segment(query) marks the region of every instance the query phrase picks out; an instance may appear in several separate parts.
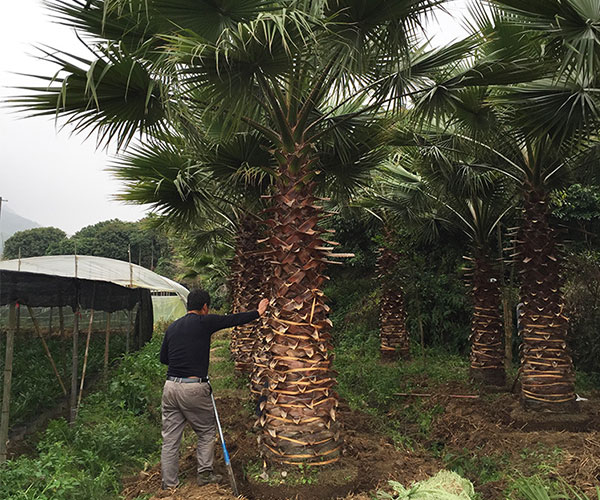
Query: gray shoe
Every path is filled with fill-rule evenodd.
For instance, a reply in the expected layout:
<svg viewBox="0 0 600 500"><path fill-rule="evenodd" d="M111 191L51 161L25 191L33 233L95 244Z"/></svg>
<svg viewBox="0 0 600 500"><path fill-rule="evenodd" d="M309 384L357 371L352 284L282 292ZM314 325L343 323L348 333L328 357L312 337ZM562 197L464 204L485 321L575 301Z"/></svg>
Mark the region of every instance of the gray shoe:
<svg viewBox="0 0 600 500"><path fill-rule="evenodd" d="M201 486L212 483L219 483L222 479L222 475L216 474L212 471L202 471L204 472L198 473L197 480L198 485Z"/></svg>

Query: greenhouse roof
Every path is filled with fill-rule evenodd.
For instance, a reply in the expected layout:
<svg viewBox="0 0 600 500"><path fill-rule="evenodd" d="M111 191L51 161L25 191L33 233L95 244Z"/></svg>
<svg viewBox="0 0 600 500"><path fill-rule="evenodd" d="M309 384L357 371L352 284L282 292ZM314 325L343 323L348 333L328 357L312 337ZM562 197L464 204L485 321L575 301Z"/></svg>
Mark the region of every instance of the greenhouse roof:
<svg viewBox="0 0 600 500"><path fill-rule="evenodd" d="M135 264L108 258L91 256L60 255L25 258L5 261L0 261L0 305L16 301L33 306L69 305L87 307L112 311L120 309L131 309L139 299L138 295L139 289L174 293L185 303L189 291L174 281Z"/></svg>

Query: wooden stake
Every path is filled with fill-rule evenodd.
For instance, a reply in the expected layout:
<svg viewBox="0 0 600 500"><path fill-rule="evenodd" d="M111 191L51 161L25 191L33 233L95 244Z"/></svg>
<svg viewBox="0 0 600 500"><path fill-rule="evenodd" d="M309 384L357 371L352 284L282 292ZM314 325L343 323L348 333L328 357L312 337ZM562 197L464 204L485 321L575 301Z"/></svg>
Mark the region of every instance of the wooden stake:
<svg viewBox="0 0 600 500"><path fill-rule="evenodd" d="M129 354L130 344L130 336L132 328L132 321L131 317L132 315L132 311L128 309L127 315L128 313L128 325L126 333L126 343L125 352Z"/></svg>
<svg viewBox="0 0 600 500"><path fill-rule="evenodd" d="M9 307L9 325L7 334L4 371L2 407L0 421L0 463L6 462L7 456L8 434L11 396L11 390L13 359L14 344L16 325L16 307L14 303Z"/></svg>
<svg viewBox="0 0 600 500"><path fill-rule="evenodd" d="M48 334L50 335L52 334L53 312L53 308L51 305L49 313L49 319Z"/></svg>
<svg viewBox="0 0 600 500"><path fill-rule="evenodd" d="M421 312L421 307L420 298L418 295L417 302L418 315L417 319L420 338L421 350L423 369L425 369L426 365L425 342L423 323Z"/></svg>
<svg viewBox="0 0 600 500"><path fill-rule="evenodd" d="M77 405L77 411L81 403L82 396L85 379L88 357L91 334L93 326L94 310L93 308L91 311L86 341L86 345L84 355L84 359L81 378L78 398Z"/></svg>
<svg viewBox="0 0 600 500"><path fill-rule="evenodd" d="M61 305L59 308L59 330L61 338L64 337L64 317L63 308Z"/></svg>
<svg viewBox="0 0 600 500"><path fill-rule="evenodd" d="M74 313L74 318L72 340L73 345L72 350L72 363L71 384L70 407L70 424L74 425L77 415L77 392L78 370L78 347L79 325L79 308L77 308Z"/></svg>
<svg viewBox="0 0 600 500"><path fill-rule="evenodd" d="M106 316L106 329L105 342L104 361L104 365L103 369L105 378L107 377L109 354L110 329L111 315L109 311Z"/></svg>
<svg viewBox="0 0 600 500"><path fill-rule="evenodd" d="M46 355L50 361L51 365L60 385L64 395L67 396L67 391L60 375L58 371L51 353L45 340L43 336L38 322L35 316L32 308L28 304L27 308L33 323L35 330L42 342Z"/></svg>

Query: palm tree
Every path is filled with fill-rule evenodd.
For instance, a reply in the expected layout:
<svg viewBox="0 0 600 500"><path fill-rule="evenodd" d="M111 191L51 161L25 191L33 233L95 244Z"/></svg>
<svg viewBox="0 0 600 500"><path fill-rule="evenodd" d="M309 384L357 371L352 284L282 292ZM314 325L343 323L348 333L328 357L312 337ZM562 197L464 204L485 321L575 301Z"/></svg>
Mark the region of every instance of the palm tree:
<svg viewBox="0 0 600 500"><path fill-rule="evenodd" d="M353 166L355 150L368 150L374 135L364 136L365 125L376 126L379 112L395 112L410 97L425 91L432 82L431 73L463 56L472 46L472 41L460 42L444 49L410 51L417 45L424 17L442 2L438 0L392 1L322 0L211 2L102 0L58 0L49 4L63 22L78 29L93 49L94 59L73 58L63 53L48 51L48 56L60 66L57 76L44 78L49 85L31 88L28 95L12 102L34 113L63 115L78 130L98 131L101 144L114 139L124 148L137 131L150 134L166 130L193 132L224 138L253 131L269 144L268 150L275 163L267 243L272 250L273 276L272 316L269 320L269 395L261 421L263 447L269 459L282 463L323 465L338 460L340 444L336 413L335 376L331 369L330 323L322 289L325 267L336 255L319 223L324 211L316 194L321 181L327 186L328 176L322 169L322 142L335 141L344 167ZM503 66L501 75L488 60L484 69L469 66L462 77L447 83L449 87L477 84L484 76L490 81L505 81L511 72Z"/></svg>
<svg viewBox="0 0 600 500"><path fill-rule="evenodd" d="M516 236L517 257L521 276L521 299L524 305L520 320L523 325L521 377L523 401L527 407L566 411L573 409L575 399L573 365L566 346L568 319L565 314L560 271L561 252L558 246L556 229L552 226L549 209L549 194L552 188L568 182L564 173L595 140L600 109L599 88L600 37L600 11L595 3L582 0L553 0L533 5L507 1L493 2L498 5L498 26L521 29L531 40L532 54L538 54L549 67L547 77L511 90L501 97L515 121L522 139L519 143L521 153L518 164L504 166L505 171L516 174L522 184L523 202L523 219Z"/></svg>
<svg viewBox="0 0 600 500"><path fill-rule="evenodd" d="M434 134L431 142L425 134L418 137L419 147L406 147L396 155L396 160L384 168L380 180L379 193L375 195L375 203L401 224L410 227L418 238L428 240L438 240L440 226L460 231L471 244L471 256L467 258L472 264L470 283L474 310L471 325L470 376L485 385L503 386L505 381L502 315L500 308L500 268L496 254L495 236L498 225L512 206L505 184L497 173L479 172L471 166L477 161L465 151L460 151L455 147L446 151L439 148L435 142L440 137ZM405 133L396 138L396 143L404 142ZM445 132L448 136L452 131L446 128ZM414 136L408 142L416 141Z"/></svg>
<svg viewBox="0 0 600 500"><path fill-rule="evenodd" d="M404 305L404 292L401 280L398 279L398 269L401 264L400 257L393 247L394 233L390 226L386 225L384 229L384 243L380 250L377 263L379 279L381 280L380 325L380 354L382 360L410 359L410 337L406 322L406 313Z"/></svg>
<svg viewBox="0 0 600 500"><path fill-rule="evenodd" d="M423 118L435 116L439 125L450 124L459 131L448 144L467 143L478 149L479 167L499 172L513 181L519 190L522 202L521 223L515 237L515 262L520 273L522 310L521 385L522 402L526 408L559 412L573 410L575 401L573 364L567 348L568 319L565 314L560 273L561 254L556 231L550 219L549 195L552 190L567 185L569 170L576 167L594 145L600 109L598 69L600 58L600 39L597 35L600 15L596 5L585 0L552 0L541 2L519 2L515 0L490 0L488 8L473 8L473 31L481 40L480 56L490 52L508 60L516 52L538 66L537 77L526 83L505 87L485 87L481 89L483 97L466 104L459 91L445 89L433 98L425 97L416 106Z"/></svg>

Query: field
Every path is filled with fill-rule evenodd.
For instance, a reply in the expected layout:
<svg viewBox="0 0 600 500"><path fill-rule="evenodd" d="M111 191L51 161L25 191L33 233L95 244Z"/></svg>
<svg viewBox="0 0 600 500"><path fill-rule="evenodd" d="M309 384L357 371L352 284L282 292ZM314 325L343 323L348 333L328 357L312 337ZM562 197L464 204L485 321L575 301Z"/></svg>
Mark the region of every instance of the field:
<svg viewBox="0 0 600 500"><path fill-rule="evenodd" d="M443 469L452 470L473 481L478 498L493 500L522 497L512 495L520 478L538 476L550 485L559 486L559 478L591 495L600 478L600 440L597 433L600 428L600 408L597 391L584 391L593 402L582 403L582 412L572 423L561 420L549 422L547 418L533 418L521 412L517 397L511 394L490 394L475 398L455 398L451 395L477 394L465 381L467 365L458 358L429 352L428 366L435 365L435 370L424 369L420 358L402 366L380 365L379 370L398 381L397 392L427 393L432 397L389 396L389 403L382 408L370 407L364 399L362 405L343 403L340 414L345 440L343 459L339 465L323 472L308 469L288 472L284 478L278 470L264 469L258 451L252 406L249 402L247 389L231 377L232 367L227 360L227 339L221 339L213 350L215 390L239 487L249 499L297 498L318 499L370 499L376 492L388 489L387 480L395 480L407 485L425 479ZM190 432L183 449L181 469L186 482L173 496L160 495L160 468L156 465L125 480L123 494L127 500L146 498L196 499L209 498L234 498L226 486L195 487L195 446ZM218 471L226 477L221 454L217 456ZM568 431L551 430L547 427L568 427ZM339 388L345 392L355 385ZM355 393L357 402L362 395ZM451 375L442 378L444 372Z"/></svg>
<svg viewBox="0 0 600 500"><path fill-rule="evenodd" d="M285 469L265 468L258 449L255 408L245 379L235 376L229 353L229 332L218 334L213 341L210 372L240 492L248 499L346 499L366 500L393 493L390 479L407 486L426 479L443 470L450 470L471 481L475 488L474 500L530 500L521 491L531 478L555 495L570 487L595 499L594 487L600 483L600 392L595 378L578 372L577 393L588 401L580 401L580 414L564 416L526 414L520 408L517 392L484 393L469 381L466 356L439 348L422 348L413 344L412 361L380 362L377 317L377 298L367 284L350 277L346 278L359 285L355 294L343 293L349 282L342 277L327 291L334 305L336 364L341 402L338 414L344 438L342 460L328 469L302 468ZM17 455L0 470L0 497L9 500L79 499L118 500L234 498L226 483L199 488L195 484L195 435L188 429L182 445L181 464L182 485L172 496L160 490L160 396L165 369L157 360L165 324L156 326L153 341L138 352L123 356L115 352L118 361L107 381L99 380L93 393L86 397L77 424L71 428L64 419L51 421L46 431L28 437L15 451ZM27 402L19 420L27 421L34 406L43 403L42 399ZM216 470L226 477L221 451L217 446ZM36 338L21 343L34 349ZM93 345L94 360L103 347ZM51 346L60 360L59 350L51 341ZM509 377L511 384L516 375L514 368ZM45 387L34 380L32 386Z"/></svg>

